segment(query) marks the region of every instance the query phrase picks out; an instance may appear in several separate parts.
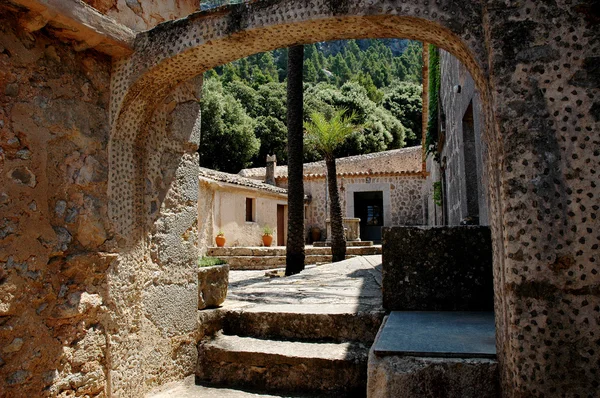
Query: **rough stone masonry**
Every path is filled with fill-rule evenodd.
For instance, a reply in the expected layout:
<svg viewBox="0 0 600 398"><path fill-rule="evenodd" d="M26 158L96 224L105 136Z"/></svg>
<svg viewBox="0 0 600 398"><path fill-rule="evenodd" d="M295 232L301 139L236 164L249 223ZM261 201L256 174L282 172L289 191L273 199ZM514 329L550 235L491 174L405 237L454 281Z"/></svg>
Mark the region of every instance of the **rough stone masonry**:
<svg viewBox="0 0 600 398"><path fill-rule="evenodd" d="M106 396L139 397L155 386L192 374L197 358L197 283L195 274L197 163L194 153L200 134L196 124L199 75L210 68L253 53L296 44L347 38L403 37L432 43L454 54L469 70L481 95L485 124L487 188L493 249L497 343L504 396L594 396L600 387L600 310L598 174L600 167L600 17L596 0L513 1L421 0L370 1L270 0L188 15L190 3L169 1L160 6L149 0L134 2L92 2L97 11L76 0L9 0L0 6L0 394L7 396ZM152 27L161 20L167 21L145 32L134 33L122 24L140 31Z"/></svg>

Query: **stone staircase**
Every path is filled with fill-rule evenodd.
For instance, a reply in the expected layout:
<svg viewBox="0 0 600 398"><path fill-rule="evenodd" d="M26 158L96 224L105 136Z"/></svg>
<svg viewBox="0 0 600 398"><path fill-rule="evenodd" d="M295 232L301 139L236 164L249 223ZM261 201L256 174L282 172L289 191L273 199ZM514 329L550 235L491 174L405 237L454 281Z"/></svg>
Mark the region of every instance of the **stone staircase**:
<svg viewBox="0 0 600 398"><path fill-rule="evenodd" d="M199 357L195 383L207 387L239 388L271 394L299 394L311 396L365 397L366 393L368 352L383 318L383 312L375 311L368 312L338 311L330 308L320 313L302 312L279 306L277 310L246 311L242 310L226 311L221 321L222 330L200 342L198 349Z"/></svg>
<svg viewBox="0 0 600 398"><path fill-rule="evenodd" d="M283 245L276 247L213 247L208 249L207 255L219 258L227 262L232 270L257 270L270 269L280 267L284 267L286 263L286 249ZM306 246L305 251L305 264L319 264L331 262L331 248L327 246ZM382 253L382 249L381 245L374 245L367 242L360 242L366 244L347 246L346 259L364 255L377 255Z"/></svg>

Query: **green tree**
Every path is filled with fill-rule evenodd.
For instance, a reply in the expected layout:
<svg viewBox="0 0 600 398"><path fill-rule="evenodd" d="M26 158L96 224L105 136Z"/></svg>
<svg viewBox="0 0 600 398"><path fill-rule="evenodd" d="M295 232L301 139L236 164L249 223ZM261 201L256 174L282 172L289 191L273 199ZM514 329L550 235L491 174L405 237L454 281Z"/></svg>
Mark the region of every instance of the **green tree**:
<svg viewBox="0 0 600 398"><path fill-rule="evenodd" d="M303 71L304 79L305 82L315 83L318 79L318 76L317 71L313 63L310 59L308 59L304 61Z"/></svg>
<svg viewBox="0 0 600 398"><path fill-rule="evenodd" d="M340 86L351 78L351 73L349 68L341 54L342 53L338 53L331 61L331 65L330 69L332 73L336 76L336 80Z"/></svg>
<svg viewBox="0 0 600 398"><path fill-rule="evenodd" d="M232 95L224 93L221 82L217 79L209 79L203 84L201 106L201 127L202 135L199 149L200 165L209 168L234 173L251 164L251 159L257 154L260 144L254 133L254 121L246 113L243 107Z"/></svg>
<svg viewBox="0 0 600 398"><path fill-rule="evenodd" d="M392 85L387 88L382 103L383 107L391 112L394 117L399 120L406 129L407 145L420 145L422 134L422 86L418 83L395 81Z"/></svg>
<svg viewBox="0 0 600 398"><path fill-rule="evenodd" d="M304 268L305 255L304 240L304 196L303 173L303 130L302 126L303 112L303 86L302 82L304 51L304 47L301 45L288 48L287 88L287 110L288 174L288 232L286 252L286 275L292 275L301 272Z"/></svg>
<svg viewBox="0 0 600 398"><path fill-rule="evenodd" d="M224 85L224 92L230 94L240 102L249 116L255 118L264 114L264 110L259 93L252 87L241 80L235 80Z"/></svg>
<svg viewBox="0 0 600 398"><path fill-rule="evenodd" d="M372 79L370 74L365 74L364 72L360 72L353 77L352 81L356 82L362 86L365 89L370 100L376 103L380 103L384 97L384 93L375 86Z"/></svg>
<svg viewBox="0 0 600 398"><path fill-rule="evenodd" d="M277 158L277 162L281 164L287 164L287 129L285 123L278 119L272 116L260 116L255 119L256 123L254 131L256 136L260 141L260 148L252 163L254 167L264 167L266 164L266 156L275 154Z"/></svg>
<svg viewBox="0 0 600 398"><path fill-rule="evenodd" d="M338 89L334 86L321 83L309 88L306 93L306 114L307 119L312 112L319 111L328 116L332 115L335 109L343 108L354 114L357 122L364 126L360 134L356 134L339 146L336 153L336 157L356 155L398 148L405 146L405 128L388 110L370 100L364 87L355 82L348 82ZM314 159L314 154L307 150L307 159Z"/></svg>
<svg viewBox="0 0 600 398"><path fill-rule="evenodd" d="M337 175L335 159L335 151L343 142L355 132L358 128L354 123L355 117L353 113L345 117L346 109L340 109L334 111L333 115L328 119L323 113L315 112L310 115L310 121L304 124L307 145L321 153L325 160L326 165L330 207L330 215L332 247L332 261L335 262L344 260L346 253L346 244L344 236L343 221L338 189L337 182Z"/></svg>

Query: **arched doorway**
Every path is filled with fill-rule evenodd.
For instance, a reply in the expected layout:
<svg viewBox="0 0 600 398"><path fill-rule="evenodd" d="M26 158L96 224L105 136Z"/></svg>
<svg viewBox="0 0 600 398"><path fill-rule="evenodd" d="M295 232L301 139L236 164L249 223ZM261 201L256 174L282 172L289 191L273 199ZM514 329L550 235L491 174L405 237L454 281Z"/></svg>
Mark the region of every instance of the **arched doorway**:
<svg viewBox="0 0 600 398"><path fill-rule="evenodd" d="M495 298L498 348L505 391L514 391L516 395L565 389L577 380L581 391L591 387L594 372L561 369L560 361L549 358L552 348L537 341L535 328L538 309L551 324L571 322L564 314L583 306L585 292L569 291L564 284L570 268L580 265L577 275L583 276L592 270L598 254L581 260L563 250L579 239L569 198L577 183L569 182L561 153L567 151L576 164L578 150L559 143L556 132L560 111L550 118L551 104L564 88L550 87L544 92L524 76L513 75L520 56L530 57L534 63L557 62L562 58L551 46L536 48L534 26L508 22L503 32L500 25L489 21L495 9L482 9L479 2L364 2L283 0L259 2L189 16L182 20L169 22L137 37L135 55L114 65L109 185L111 222L121 239L121 260L112 271L110 286L113 301L110 311L120 315L111 329L111 391L124 395L140 389L131 381L144 374L158 374L150 358L188 352L193 327L180 320L195 314L192 296L195 274L187 259L160 247L175 236L193 252L194 242L185 241L191 230L189 203L194 201L190 186L195 166L194 149L198 133L191 122L188 137L172 137L167 126L175 121L167 116L182 98L184 106L193 107L194 77L215 66L255 53L295 44L349 38L374 38L403 37L432 43L451 52L470 70L481 94L486 122L488 189L494 250ZM591 114L562 122L563 138L578 130L593 131ZM581 100L588 108L598 89L581 82L581 76L568 84L581 87L568 101ZM148 346L158 347L173 339L188 342L171 351L159 348L139 353L136 342L146 340ZM186 304L167 308L158 303L179 292L189 299ZM502 41L514 35L525 37L531 48L515 44L514 49L503 47ZM593 343L577 341L561 353L582 352ZM566 294L578 299L550 305L547 296L559 297ZM151 322L159 329L156 337L149 338L143 328ZM591 253L593 243L584 239L578 252ZM170 314L166 325L145 319L160 318L165 311ZM581 221L593 229L598 223L595 217ZM539 209L537 218L528 216L528 205ZM162 175L166 164L176 171L171 175ZM553 127L549 134L543 130L544 122ZM520 131L534 129L532 138ZM137 358L135 367L128 366L132 358ZM585 174L583 181L591 181L591 175ZM161 376L163 381L178 375ZM498 120L508 123L501 129ZM186 363L177 372L186 372ZM589 208L593 204L581 196ZM591 361L600 354L589 354ZM590 152L584 145L580 153Z"/></svg>

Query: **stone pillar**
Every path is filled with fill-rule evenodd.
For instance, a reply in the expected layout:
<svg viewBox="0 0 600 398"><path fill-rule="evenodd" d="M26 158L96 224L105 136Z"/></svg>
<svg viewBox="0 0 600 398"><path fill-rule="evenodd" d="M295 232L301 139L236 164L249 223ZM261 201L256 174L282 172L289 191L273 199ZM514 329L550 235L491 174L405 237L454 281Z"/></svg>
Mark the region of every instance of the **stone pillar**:
<svg viewBox="0 0 600 398"><path fill-rule="evenodd" d="M111 300L111 313L116 314L110 326L108 350L111 359L109 393L113 396L137 397L157 386L186 377L194 372L196 361L198 290L197 263L199 254L198 245L198 174L199 163L197 151L200 135L199 103L202 81L200 77L181 84L158 103L146 131L142 130L136 141L137 152L135 156L139 168L136 172L134 205L138 207L135 239L120 248L119 261L110 271L108 284Z"/></svg>
<svg viewBox="0 0 600 398"><path fill-rule="evenodd" d="M598 177L600 170L600 149L598 141L600 126L599 22L597 8L592 2L501 2L490 0L482 3L487 5L485 23L490 64L490 83L495 116L489 121L496 124L500 144L489 139L490 152L498 151L497 162L487 161L491 186L499 187L492 197L499 195L499 207L490 209L491 224L495 226L497 243L503 237L502 245L494 247L496 296L497 339L501 354L504 396L596 396L599 386L600 361L598 316L600 305L599 243L600 217L598 205Z"/></svg>
<svg viewBox="0 0 600 398"><path fill-rule="evenodd" d="M265 183L272 185L276 185L275 179L276 161L276 155L267 155L266 164Z"/></svg>

